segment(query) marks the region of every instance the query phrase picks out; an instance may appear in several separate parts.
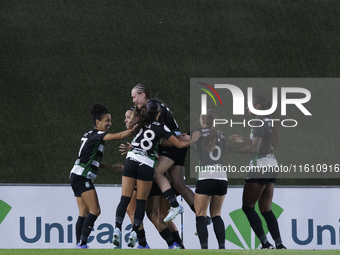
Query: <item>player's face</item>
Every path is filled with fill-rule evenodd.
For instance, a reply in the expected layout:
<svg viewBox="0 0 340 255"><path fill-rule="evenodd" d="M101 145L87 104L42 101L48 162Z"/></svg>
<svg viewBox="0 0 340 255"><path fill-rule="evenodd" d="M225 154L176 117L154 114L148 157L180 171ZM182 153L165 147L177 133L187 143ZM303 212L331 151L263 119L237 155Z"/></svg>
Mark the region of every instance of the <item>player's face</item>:
<svg viewBox="0 0 340 255"><path fill-rule="evenodd" d="M126 125L127 129L129 127L127 125L131 118L133 111L131 110L127 110L125 114L125 118L124 121Z"/></svg>
<svg viewBox="0 0 340 255"><path fill-rule="evenodd" d="M145 95L145 93L143 93L139 94L136 89L132 89L131 94L133 101L134 104L140 108L146 106L147 102Z"/></svg>
<svg viewBox="0 0 340 255"><path fill-rule="evenodd" d="M112 125L111 120L111 115L109 114L105 114L102 118L101 120L96 119L96 128L100 131L102 131L107 132L111 126Z"/></svg>

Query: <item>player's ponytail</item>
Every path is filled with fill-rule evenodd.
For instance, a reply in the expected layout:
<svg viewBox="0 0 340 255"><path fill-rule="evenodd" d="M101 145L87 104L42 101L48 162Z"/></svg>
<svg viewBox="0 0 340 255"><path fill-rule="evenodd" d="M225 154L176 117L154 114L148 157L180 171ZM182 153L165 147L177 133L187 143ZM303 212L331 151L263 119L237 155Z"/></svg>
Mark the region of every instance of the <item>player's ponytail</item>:
<svg viewBox="0 0 340 255"><path fill-rule="evenodd" d="M205 123L210 130L210 132L208 136L202 138L202 148L208 152L209 152L213 151L216 145L217 141L218 132L216 127L213 126L213 122L217 117L217 116L216 112L210 109L208 109L206 115L202 115L202 118Z"/></svg>

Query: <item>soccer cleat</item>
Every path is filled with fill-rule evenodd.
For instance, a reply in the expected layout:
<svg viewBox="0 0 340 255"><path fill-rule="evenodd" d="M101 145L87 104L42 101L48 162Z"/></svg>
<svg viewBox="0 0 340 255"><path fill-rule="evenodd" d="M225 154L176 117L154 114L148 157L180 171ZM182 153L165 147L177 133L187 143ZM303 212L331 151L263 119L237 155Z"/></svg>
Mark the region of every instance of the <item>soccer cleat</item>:
<svg viewBox="0 0 340 255"><path fill-rule="evenodd" d="M163 222L168 222L174 219L175 219L175 217L179 214L183 213L184 209L180 204L178 207L171 207L169 211L167 212L169 212L165 219L164 218Z"/></svg>
<svg viewBox="0 0 340 255"><path fill-rule="evenodd" d="M146 246L139 245L138 244L137 249L150 249L149 245L147 243Z"/></svg>
<svg viewBox="0 0 340 255"><path fill-rule="evenodd" d="M79 242L76 246L77 249L87 249L90 247L88 246L85 244L86 245L81 245Z"/></svg>
<svg viewBox="0 0 340 255"><path fill-rule="evenodd" d="M181 248L175 241L171 246L170 245L168 249L181 249Z"/></svg>
<svg viewBox="0 0 340 255"><path fill-rule="evenodd" d="M114 230L113 235L112 243L116 246L119 246L120 244L121 237L121 233L120 229L116 227Z"/></svg>
<svg viewBox="0 0 340 255"><path fill-rule="evenodd" d="M262 245L261 249L275 249L275 247L271 244L268 242L267 243Z"/></svg>
<svg viewBox="0 0 340 255"><path fill-rule="evenodd" d="M281 242L280 244L276 245L276 249L287 249Z"/></svg>
<svg viewBox="0 0 340 255"><path fill-rule="evenodd" d="M132 231L129 236L128 238L128 242L127 243L128 247L134 248L133 247L135 246L137 239L137 235L135 231Z"/></svg>

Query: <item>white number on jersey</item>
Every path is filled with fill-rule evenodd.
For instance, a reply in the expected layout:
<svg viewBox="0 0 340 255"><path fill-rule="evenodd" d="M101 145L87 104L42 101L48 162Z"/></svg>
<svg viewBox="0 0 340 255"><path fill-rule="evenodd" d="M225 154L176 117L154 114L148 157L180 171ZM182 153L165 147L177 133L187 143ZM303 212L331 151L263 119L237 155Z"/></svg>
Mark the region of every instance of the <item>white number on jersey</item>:
<svg viewBox="0 0 340 255"><path fill-rule="evenodd" d="M140 145L142 149L147 150L151 149L153 145L152 141L155 137L155 135L154 131L150 130L146 130L144 133L143 137L145 137L141 140ZM146 147L145 144L145 143L147 143ZM150 136L147 135L150 134Z"/></svg>
<svg viewBox="0 0 340 255"><path fill-rule="evenodd" d="M89 138L84 138L84 136L81 140L82 142L78 155L79 158L81 154L81 152L84 146L88 139Z"/></svg>
<svg viewBox="0 0 340 255"><path fill-rule="evenodd" d="M215 161L219 160L221 157L221 149L217 144L214 149L214 150L209 153L210 158ZM217 150L217 154L215 157L214 154L215 150Z"/></svg>
<svg viewBox="0 0 340 255"><path fill-rule="evenodd" d="M143 149L147 151L147 150L151 149L153 145L152 141L155 137L155 134L153 130L146 130L143 135L143 139L141 139L140 143L134 142L137 141L140 135L142 134L143 130L144 129L140 129L140 130L136 136L132 145L138 147L136 146L140 146Z"/></svg>

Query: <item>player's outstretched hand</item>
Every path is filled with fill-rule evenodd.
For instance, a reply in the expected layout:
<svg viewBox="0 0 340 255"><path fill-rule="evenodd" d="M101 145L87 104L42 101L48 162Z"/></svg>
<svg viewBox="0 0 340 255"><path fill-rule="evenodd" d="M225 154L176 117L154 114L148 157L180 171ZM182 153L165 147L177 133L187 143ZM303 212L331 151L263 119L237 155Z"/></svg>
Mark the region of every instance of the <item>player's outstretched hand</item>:
<svg viewBox="0 0 340 255"><path fill-rule="evenodd" d="M229 139L233 142L237 142L241 143L242 142L246 142L246 137L236 134L234 134L230 136Z"/></svg>
<svg viewBox="0 0 340 255"><path fill-rule="evenodd" d="M202 133L199 131L194 131L191 138L191 142L194 143L202 136Z"/></svg>
<svg viewBox="0 0 340 255"><path fill-rule="evenodd" d="M119 146L119 150L121 153L121 155L123 155L127 154L128 151L132 149L132 146L128 141L127 144L122 144Z"/></svg>
<svg viewBox="0 0 340 255"><path fill-rule="evenodd" d="M118 172L122 172L122 171L124 167L124 165L123 164L119 162L120 163L117 163L113 165L113 169Z"/></svg>

